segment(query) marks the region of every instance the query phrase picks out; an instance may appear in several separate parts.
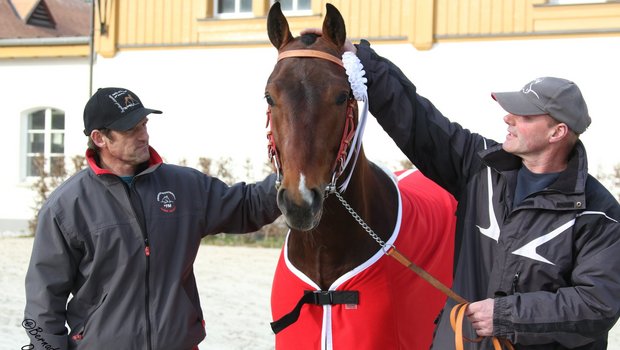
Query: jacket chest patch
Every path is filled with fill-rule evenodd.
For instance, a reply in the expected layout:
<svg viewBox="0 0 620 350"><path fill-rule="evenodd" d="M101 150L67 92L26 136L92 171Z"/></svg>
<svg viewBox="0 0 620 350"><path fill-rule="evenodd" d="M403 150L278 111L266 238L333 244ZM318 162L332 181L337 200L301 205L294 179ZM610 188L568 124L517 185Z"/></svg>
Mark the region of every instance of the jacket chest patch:
<svg viewBox="0 0 620 350"><path fill-rule="evenodd" d="M162 212L171 213L175 211L176 209L176 197L174 193L170 191L165 191L163 192L159 192L157 195L157 202L159 203L159 207Z"/></svg>

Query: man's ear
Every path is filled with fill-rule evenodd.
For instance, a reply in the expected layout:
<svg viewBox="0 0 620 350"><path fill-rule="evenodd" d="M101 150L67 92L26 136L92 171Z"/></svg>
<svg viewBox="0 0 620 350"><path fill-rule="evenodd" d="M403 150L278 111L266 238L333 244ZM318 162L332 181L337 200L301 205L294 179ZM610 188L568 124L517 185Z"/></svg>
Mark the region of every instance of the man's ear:
<svg viewBox="0 0 620 350"><path fill-rule="evenodd" d="M550 136L549 142L551 143L555 143L560 141L568 137L570 130L566 124L564 123L558 123L553 127L553 131L551 135Z"/></svg>
<svg viewBox="0 0 620 350"><path fill-rule="evenodd" d="M106 141L103 134L100 130L96 130L96 129L92 131L91 132L90 137L95 145L100 148L104 147L106 142Z"/></svg>

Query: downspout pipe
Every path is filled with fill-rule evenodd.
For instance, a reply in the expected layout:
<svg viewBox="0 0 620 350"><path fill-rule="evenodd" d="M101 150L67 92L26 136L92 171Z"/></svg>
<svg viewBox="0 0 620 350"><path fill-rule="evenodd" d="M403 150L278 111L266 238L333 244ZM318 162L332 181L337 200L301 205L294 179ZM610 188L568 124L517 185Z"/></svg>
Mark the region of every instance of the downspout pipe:
<svg viewBox="0 0 620 350"><path fill-rule="evenodd" d="M95 1L91 1L91 10L90 33L90 38L89 43L90 47L89 62L89 93L88 95L89 99L92 95L93 85L93 75L94 61L95 51L94 38L95 16Z"/></svg>

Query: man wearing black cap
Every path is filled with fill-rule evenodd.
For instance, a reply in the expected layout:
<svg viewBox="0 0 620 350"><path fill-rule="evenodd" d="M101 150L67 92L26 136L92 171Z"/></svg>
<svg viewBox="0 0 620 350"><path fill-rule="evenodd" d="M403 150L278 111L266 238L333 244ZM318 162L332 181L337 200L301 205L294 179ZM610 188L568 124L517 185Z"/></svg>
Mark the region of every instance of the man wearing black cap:
<svg viewBox="0 0 620 350"><path fill-rule="evenodd" d="M230 186L217 179L190 168L166 164L150 145L147 129L148 115L162 111L145 108L136 94L124 88L102 88L89 99L84 110L84 133L89 136L88 167L66 181L52 193L41 209L30 264L26 278L26 303L24 325L34 349L194 349L205 336L204 323L192 266L202 237L221 232L251 232L273 221L281 214L276 204L275 177L271 176L255 184L240 183Z"/></svg>
<svg viewBox="0 0 620 350"><path fill-rule="evenodd" d="M359 45L348 44L348 49L356 53L367 73L370 111L399 147L421 171L455 196L458 201L453 290L471 303L466 305L462 336L455 340L455 331L450 323L451 311L457 303L449 298L438 319L432 349L441 350L457 349L464 338L485 337L479 342L465 342L463 349L494 349L494 339L509 347L508 340L517 349L607 349L607 336L620 314L620 204L595 178L588 174L586 151L579 137L592 122L578 86L565 79L546 77L533 80L518 91L491 94L507 113L504 119L509 131L502 144L473 133L450 121L429 101L416 93L416 88L392 62L378 55L364 39Z"/></svg>

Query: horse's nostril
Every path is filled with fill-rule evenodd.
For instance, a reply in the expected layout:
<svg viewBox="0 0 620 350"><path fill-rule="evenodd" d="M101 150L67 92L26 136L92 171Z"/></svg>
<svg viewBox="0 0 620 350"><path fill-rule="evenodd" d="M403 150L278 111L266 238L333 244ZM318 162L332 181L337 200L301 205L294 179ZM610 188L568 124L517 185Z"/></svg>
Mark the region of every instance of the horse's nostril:
<svg viewBox="0 0 620 350"><path fill-rule="evenodd" d="M321 208L323 204L323 193L321 190L314 188L316 189L312 189L312 202L311 206L313 211L318 212Z"/></svg>
<svg viewBox="0 0 620 350"><path fill-rule="evenodd" d="M287 189L281 188L277 191L277 202L279 206L281 206L286 205L287 201L286 190Z"/></svg>

